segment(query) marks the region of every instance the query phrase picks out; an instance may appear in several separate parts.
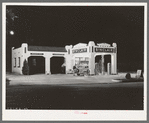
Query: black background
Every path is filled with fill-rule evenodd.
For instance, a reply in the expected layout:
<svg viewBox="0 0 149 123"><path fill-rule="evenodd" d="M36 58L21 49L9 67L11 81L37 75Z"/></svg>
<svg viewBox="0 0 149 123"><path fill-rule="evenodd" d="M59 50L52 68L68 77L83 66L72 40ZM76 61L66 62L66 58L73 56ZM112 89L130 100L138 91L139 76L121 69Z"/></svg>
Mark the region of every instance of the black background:
<svg viewBox="0 0 149 123"><path fill-rule="evenodd" d="M90 41L94 41L96 45L96 43L108 43L112 44L113 42L117 43L118 49L118 71L135 71L138 69L143 69L144 45L144 7L138 6L107 6L109 7L103 6L69 6L39 6L8 6L6 7L13 10L13 12L20 18L17 18L10 24L9 29L14 31L14 35L7 34L6 42L7 46L7 70L10 71L11 65L11 48L12 46L16 47L20 47L22 43L26 42L30 45L48 46L52 46L63 47L66 45L74 45L78 43L87 43Z"/></svg>

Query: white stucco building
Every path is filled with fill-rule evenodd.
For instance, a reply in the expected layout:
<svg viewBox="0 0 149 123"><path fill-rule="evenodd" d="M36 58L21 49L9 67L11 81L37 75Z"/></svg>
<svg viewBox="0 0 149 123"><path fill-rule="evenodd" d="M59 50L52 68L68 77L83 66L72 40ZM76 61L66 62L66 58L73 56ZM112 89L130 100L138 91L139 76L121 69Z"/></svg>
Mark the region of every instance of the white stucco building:
<svg viewBox="0 0 149 123"><path fill-rule="evenodd" d="M103 63L104 61L104 56L106 55L110 55L111 57L111 74L117 74L117 48L116 43L113 43L112 46L110 44L104 43L100 43L95 45L94 41L89 41L89 43L88 44L84 43L79 43L73 46L71 45L67 45L64 47L58 47L38 46L29 46L28 44L24 43L18 48L12 48L12 72L16 72L17 73L22 74L22 71L23 63L25 59L28 61L30 69L31 71L34 67L32 66L38 66L38 68L38 69L43 68L41 71L45 71L43 73L47 74L51 74L51 68L52 66L50 62L53 57L60 57L64 58L63 63L61 63L61 65L64 63L66 67L65 68L66 74L71 70L72 70L74 65L79 61L88 61L88 65L90 70L90 74L93 75L95 74L95 57L98 56L102 56ZM37 70L32 70L35 71Z"/></svg>

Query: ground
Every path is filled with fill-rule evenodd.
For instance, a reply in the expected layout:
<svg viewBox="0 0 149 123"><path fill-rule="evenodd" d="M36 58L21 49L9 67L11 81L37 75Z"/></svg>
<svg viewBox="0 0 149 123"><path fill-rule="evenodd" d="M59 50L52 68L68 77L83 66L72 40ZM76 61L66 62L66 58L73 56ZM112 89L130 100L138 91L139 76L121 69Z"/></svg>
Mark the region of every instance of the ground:
<svg viewBox="0 0 149 123"><path fill-rule="evenodd" d="M6 108L9 109L78 109L93 110L91 109L98 110L142 110L143 108L143 83L141 82L133 82L131 83L125 83L103 84L82 84L66 85L68 84L60 85L15 85L9 86L7 87L6 100Z"/></svg>
<svg viewBox="0 0 149 123"><path fill-rule="evenodd" d="M9 85L6 86L6 109L64 109L77 109L82 110L80 109L91 110L143 110L143 90L144 82L112 82L113 76L101 76L103 77L97 76L87 77L68 75L48 75L50 76L45 75L23 76L19 75L13 76L15 75L9 75L8 78L12 80ZM115 78L121 77L118 75L113 77Z"/></svg>

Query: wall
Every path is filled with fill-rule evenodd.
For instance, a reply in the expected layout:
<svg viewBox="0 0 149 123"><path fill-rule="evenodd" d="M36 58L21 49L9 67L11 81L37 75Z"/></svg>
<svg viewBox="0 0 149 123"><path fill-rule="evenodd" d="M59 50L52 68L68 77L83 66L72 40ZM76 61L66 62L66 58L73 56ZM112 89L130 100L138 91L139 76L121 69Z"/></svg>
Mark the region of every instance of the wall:
<svg viewBox="0 0 149 123"><path fill-rule="evenodd" d="M14 49L13 47L12 50L12 72L13 72L17 73L22 74L22 69L24 60L26 59L28 62L28 58L31 56L43 56L45 59L45 74L51 74L50 67L50 58L55 57L62 57L66 58L66 62L67 61L70 59L71 59L69 55L66 56L67 53L65 52L50 52L34 51L28 51L28 45L25 43L23 43L20 48ZM20 67L18 67L19 62L18 57L20 57ZM16 58L16 65L18 66L14 67L15 61L15 59L14 58ZM36 53L41 53L44 55L39 55ZM57 54L65 54L63 55L56 55ZM55 55L53 55L54 53ZM31 54L32 53L34 54Z"/></svg>
<svg viewBox="0 0 149 123"><path fill-rule="evenodd" d="M80 43L76 45L75 46L70 48L71 50L72 60L72 64L71 69L73 66L74 64L75 66L75 62L74 62L76 57L89 57L89 64L90 74L93 75L95 74L95 57L98 55L111 55L111 73L113 74L117 74L117 50L115 53L116 46L117 48L116 43L115 44L114 42L112 47L111 45L106 43L102 43L95 45L94 41L89 41L88 45L84 43ZM87 48L87 52L76 53L72 53L73 50L78 49L84 49L82 48ZM106 51L95 51L95 48L104 49L106 49ZM112 51L109 49L113 49Z"/></svg>
<svg viewBox="0 0 149 123"><path fill-rule="evenodd" d="M109 46L109 44L98 44L98 46L95 46L95 43L92 41L91 40L88 44L88 45L84 43L80 43L76 45L75 44L73 48L72 45L68 46L69 45L65 46L65 50L66 48L67 52L51 52L33 51L28 51L28 45L25 43L23 43L21 47L16 49L12 48L12 72L16 72L17 73L22 74L22 69L24 60L26 59L28 62L28 57L33 56L41 56L45 57L45 73L47 74L51 74L50 67L50 58L53 57L63 57L65 58L66 66L66 73L68 73L71 68L72 71L74 64L75 66L75 57L88 57L89 59L89 67L91 74L94 74L95 64L95 56L98 55L105 55L110 54L112 56L111 59L111 73L113 74L117 74L117 52L115 53L96 52L95 52L93 47L101 47L105 45L106 45L107 49ZM87 48L87 52L78 53L74 53L71 51L77 49L81 49L83 48ZM37 54L38 55L34 54L31 55L31 53L43 53L43 55ZM53 55L53 53L58 54L65 54L63 55ZM15 62L14 58L16 58L16 67L14 67ZM20 68L19 65L19 56L20 58ZM116 43L113 47L113 48L115 47ZM102 46L99 46L100 45Z"/></svg>
<svg viewBox="0 0 149 123"><path fill-rule="evenodd" d="M22 50L21 46L20 48L14 49L12 47L12 72L13 72L17 73L22 74L23 58L22 51ZM19 59L20 57L20 61Z"/></svg>

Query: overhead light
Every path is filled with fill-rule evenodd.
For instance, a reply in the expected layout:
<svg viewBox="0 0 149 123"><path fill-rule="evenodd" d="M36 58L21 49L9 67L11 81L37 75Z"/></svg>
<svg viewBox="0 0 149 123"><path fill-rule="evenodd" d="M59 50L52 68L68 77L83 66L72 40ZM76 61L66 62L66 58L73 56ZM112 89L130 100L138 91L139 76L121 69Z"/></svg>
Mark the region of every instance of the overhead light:
<svg viewBox="0 0 149 123"><path fill-rule="evenodd" d="M13 35L14 35L14 31L10 31L10 34Z"/></svg>

